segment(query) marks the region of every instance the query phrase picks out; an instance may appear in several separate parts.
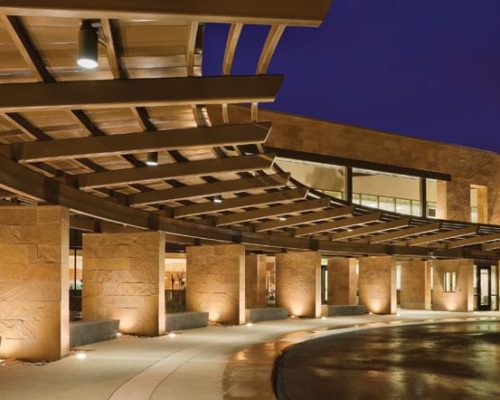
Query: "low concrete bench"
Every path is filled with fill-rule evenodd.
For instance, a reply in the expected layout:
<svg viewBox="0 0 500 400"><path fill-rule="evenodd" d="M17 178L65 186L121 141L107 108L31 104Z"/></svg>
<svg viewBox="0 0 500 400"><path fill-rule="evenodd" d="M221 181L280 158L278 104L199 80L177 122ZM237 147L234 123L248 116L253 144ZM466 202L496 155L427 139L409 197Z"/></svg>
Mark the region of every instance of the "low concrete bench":
<svg viewBox="0 0 500 400"><path fill-rule="evenodd" d="M87 344L108 340L115 338L119 327L119 320L101 320L97 321L82 321L70 322L70 348L81 346Z"/></svg>
<svg viewBox="0 0 500 400"><path fill-rule="evenodd" d="M187 329L206 327L208 324L208 312L184 312L180 313L166 313L166 332L171 331Z"/></svg>
<svg viewBox="0 0 500 400"><path fill-rule="evenodd" d="M246 322L253 322L274 320L287 319L288 317L288 310L285 308L270 307L268 308L260 308L246 309Z"/></svg>
<svg viewBox="0 0 500 400"><path fill-rule="evenodd" d="M328 306L327 309L327 316L339 316L358 315L362 315L367 313L367 308L363 305L343 305L339 306Z"/></svg>

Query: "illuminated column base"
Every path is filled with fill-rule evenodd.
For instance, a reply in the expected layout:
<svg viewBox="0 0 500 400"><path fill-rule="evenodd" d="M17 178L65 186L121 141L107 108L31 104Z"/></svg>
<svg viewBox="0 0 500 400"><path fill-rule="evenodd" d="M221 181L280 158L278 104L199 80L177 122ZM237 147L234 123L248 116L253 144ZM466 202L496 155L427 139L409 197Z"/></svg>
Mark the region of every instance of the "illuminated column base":
<svg viewBox="0 0 500 400"><path fill-rule="evenodd" d="M202 312L208 312L210 321L227 324L245 324L245 247L241 245L217 245L215 246L195 246L187 248L186 281L186 297L187 311Z"/></svg>
<svg viewBox="0 0 500 400"><path fill-rule="evenodd" d="M406 261L401 263L401 279L400 302L401 308L408 309L431 310L431 276L430 265L425 261Z"/></svg>
<svg viewBox="0 0 500 400"><path fill-rule="evenodd" d="M245 260L245 285L246 307L247 309L254 308L263 308L267 307L266 290L266 255L248 255Z"/></svg>
<svg viewBox="0 0 500 400"><path fill-rule="evenodd" d="M358 277L357 270L358 260L354 258L332 258L328 260L328 305L357 305L357 295Z"/></svg>
<svg viewBox="0 0 500 400"><path fill-rule="evenodd" d="M83 320L95 320L116 319L120 320L119 329L122 333L144 336L157 336L165 333L165 286L164 282L165 268L165 239L163 234L156 232L140 232L136 233L117 233L83 234Z"/></svg>
<svg viewBox="0 0 500 400"><path fill-rule="evenodd" d="M287 308L290 315L305 317L316 318L321 316L321 255L317 252L291 252L276 254L276 303L277 307Z"/></svg>
<svg viewBox="0 0 500 400"><path fill-rule="evenodd" d="M396 262L394 258L390 256L382 256L378 257L365 257L359 259L359 290L360 304L366 306L368 311L377 314L395 314L397 306L396 285Z"/></svg>
<svg viewBox="0 0 500 400"><path fill-rule="evenodd" d="M68 272L69 250L69 217L68 210L59 206L15 207L5 206L0 209L0 358L12 358L30 361L54 361L69 353L69 291Z"/></svg>
<svg viewBox="0 0 500 400"><path fill-rule="evenodd" d="M456 260L436 260L433 264L433 277L432 310L449 311L473 311L474 307L473 302L474 298L473 293L473 260L460 259Z"/></svg>

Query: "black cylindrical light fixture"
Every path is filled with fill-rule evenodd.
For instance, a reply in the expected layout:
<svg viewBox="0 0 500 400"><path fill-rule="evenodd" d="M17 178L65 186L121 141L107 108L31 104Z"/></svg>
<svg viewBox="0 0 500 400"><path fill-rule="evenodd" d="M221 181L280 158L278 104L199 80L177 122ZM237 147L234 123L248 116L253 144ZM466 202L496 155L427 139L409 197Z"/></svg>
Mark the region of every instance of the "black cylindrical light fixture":
<svg viewBox="0 0 500 400"><path fill-rule="evenodd" d="M78 58L77 62L80 67L87 69L95 69L98 65L98 35L97 28L93 27L91 20L83 20L80 27L79 36L79 49Z"/></svg>
<svg viewBox="0 0 500 400"><path fill-rule="evenodd" d="M156 152L151 152L153 153L148 153L147 156L146 162L145 162L147 166L158 166L158 153Z"/></svg>

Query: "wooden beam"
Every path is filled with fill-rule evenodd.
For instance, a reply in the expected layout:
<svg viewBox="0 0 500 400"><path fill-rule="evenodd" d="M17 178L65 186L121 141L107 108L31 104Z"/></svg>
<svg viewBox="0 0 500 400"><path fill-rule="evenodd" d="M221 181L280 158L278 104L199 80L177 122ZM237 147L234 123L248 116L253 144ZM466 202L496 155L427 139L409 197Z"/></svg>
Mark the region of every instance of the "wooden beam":
<svg viewBox="0 0 500 400"><path fill-rule="evenodd" d="M238 208L252 207L262 205L288 201L293 201L303 199L307 195L308 190L304 188L299 188L255 195L251 195L233 198L224 200L220 203L207 202L199 204L195 204L176 208L173 210L174 216L176 218L225 211Z"/></svg>
<svg viewBox="0 0 500 400"><path fill-rule="evenodd" d="M219 173L228 172L237 172L250 171L270 168L274 161L274 155L266 154L237 157L230 157L223 159L211 159L161 165L157 167L113 170L100 172L77 175L75 178L77 187L86 189L113 186L118 186L135 183L145 183L168 179L173 179L188 176L202 176Z"/></svg>
<svg viewBox="0 0 500 400"><path fill-rule="evenodd" d="M481 235L466 239L458 240L448 244L446 248L451 249L466 246L470 246L474 245L483 244L500 240L500 233L491 233L493 234Z"/></svg>
<svg viewBox="0 0 500 400"><path fill-rule="evenodd" d="M271 26L271 27L265 42L258 62L256 74L264 74L266 73L271 60L274 53L282 35L287 25L279 24Z"/></svg>
<svg viewBox="0 0 500 400"><path fill-rule="evenodd" d="M405 227L410 224L411 218L404 218L402 219L380 223L352 230L344 231L346 232L335 233L331 235L331 240L343 240L355 237L362 236L394 229Z"/></svg>
<svg viewBox="0 0 500 400"><path fill-rule="evenodd" d="M162 203L196 198L240 192L253 189L274 188L285 186L287 184L290 174L280 174L261 176L250 178L239 179L194 185L162 190L143 192L129 195L125 198L128 205L135 206Z"/></svg>
<svg viewBox="0 0 500 400"><path fill-rule="evenodd" d="M427 224L413 227L379 235L375 235L369 239L369 243L375 244L401 239L406 237L419 235L427 233L436 231L440 229L442 224L441 222L435 222Z"/></svg>
<svg viewBox="0 0 500 400"><path fill-rule="evenodd" d="M409 246L416 246L429 245L427 244L450 239L465 236L477 233L478 229L478 226L469 226L469 227L442 232L430 235L424 236L409 240L408 243Z"/></svg>
<svg viewBox="0 0 500 400"><path fill-rule="evenodd" d="M258 224L254 227L256 232L262 232L290 227L303 224L310 223L338 218L351 216L354 209L354 206L345 206L347 207L335 208L322 211L305 214L287 218L283 221L279 220L275 220ZM329 202L326 203L328 206Z"/></svg>
<svg viewBox="0 0 500 400"><path fill-rule="evenodd" d="M330 200L326 198L318 199L283 205L282 205L261 209L226 215L216 218L215 223L216 226L223 226L232 225L245 222L274 217L287 214L301 212L317 210L329 207L330 203Z"/></svg>
<svg viewBox="0 0 500 400"><path fill-rule="evenodd" d="M23 196L48 203L59 204L77 212L102 219L112 221L139 228L160 231L172 235L225 242L281 248L285 248L293 250L309 250L318 251L328 255L350 255L354 254L377 255L387 254L420 257L428 256L430 250L424 247L392 246L324 241L286 237L282 235L274 235L242 231L234 229L217 227L159 216L103 199L68 186L54 179L45 177L26 167L4 157L0 156L0 188L4 188ZM480 251L467 248L463 249L433 249L435 256L443 258L486 258L498 261L499 255L494 252Z"/></svg>
<svg viewBox="0 0 500 400"><path fill-rule="evenodd" d="M75 214L77 215L70 215L69 221L70 223L70 228L85 232L97 232L101 233L103 232L116 233L139 232L144 230L132 227L125 226L120 224L102 220L96 219L82 215Z"/></svg>
<svg viewBox="0 0 500 400"><path fill-rule="evenodd" d="M482 249L485 251L491 251L500 249L500 241L495 242L482 245Z"/></svg>
<svg viewBox="0 0 500 400"><path fill-rule="evenodd" d="M0 146L0 154L14 159L22 163L42 162L65 159L111 155L142 153L164 150L183 150L191 148L265 143L271 128L269 123L251 124L178 129L150 132L125 134L94 137L74 138L40 142L17 143Z"/></svg>
<svg viewBox="0 0 500 400"><path fill-rule="evenodd" d="M21 110L53 110L82 108L89 109L138 106L154 106L233 103L270 102L274 100L283 80L283 75L261 75L255 76L182 77L174 78L119 80L75 81L48 83L30 83L4 84L0 85L0 112L13 112Z"/></svg>
<svg viewBox="0 0 500 400"><path fill-rule="evenodd" d="M210 1L202 0L167 1L147 0L88 0L1 0L0 5L0 14L13 15L97 19L105 18L128 19L143 19L212 22L223 23L239 22L255 24L265 24L278 23L301 26L319 26L329 10L332 0L311 0L307 2L300 0L242 0L214 0Z"/></svg>
<svg viewBox="0 0 500 400"><path fill-rule="evenodd" d="M383 212L376 212L372 213L363 215L350 218L345 218L335 221L322 223L311 226L300 228L295 231L294 236L299 237L325 232L337 229L348 228L352 226L360 225L373 222L379 221Z"/></svg>

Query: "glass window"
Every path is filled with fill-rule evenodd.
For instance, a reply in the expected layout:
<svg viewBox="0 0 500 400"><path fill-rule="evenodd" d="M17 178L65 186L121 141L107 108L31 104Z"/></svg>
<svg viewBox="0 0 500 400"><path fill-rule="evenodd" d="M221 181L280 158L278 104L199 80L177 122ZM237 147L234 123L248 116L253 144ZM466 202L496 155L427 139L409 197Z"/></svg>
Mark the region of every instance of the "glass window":
<svg viewBox="0 0 500 400"><path fill-rule="evenodd" d="M421 203L420 201L412 200L411 203L411 215L416 216L421 216Z"/></svg>
<svg viewBox="0 0 500 400"><path fill-rule="evenodd" d="M357 204L361 204L361 195L358 193L353 193L352 199L353 203Z"/></svg>
<svg viewBox="0 0 500 400"><path fill-rule="evenodd" d="M456 290L456 276L457 276L456 272L445 272L444 277L444 291L447 292L455 292Z"/></svg>
<svg viewBox="0 0 500 400"><path fill-rule="evenodd" d="M284 158L279 157L276 161L277 165L286 172L290 172L293 178L314 189L322 191L330 195L343 199L346 186L346 168L344 167L328 164L320 163Z"/></svg>
<svg viewBox="0 0 500 400"><path fill-rule="evenodd" d="M396 212L403 214L411 215L411 201L406 199L396 198Z"/></svg>
<svg viewBox="0 0 500 400"><path fill-rule="evenodd" d="M383 210L392 211L390 212L395 212L396 209L395 204L395 198L380 196L379 199L379 208Z"/></svg>
<svg viewBox="0 0 500 400"><path fill-rule="evenodd" d="M433 202L427 202L427 217L432 218L436 218L437 214L437 203Z"/></svg>
<svg viewBox="0 0 500 400"><path fill-rule="evenodd" d="M361 205L374 208L378 208L378 200L377 196L362 194L361 197Z"/></svg>

